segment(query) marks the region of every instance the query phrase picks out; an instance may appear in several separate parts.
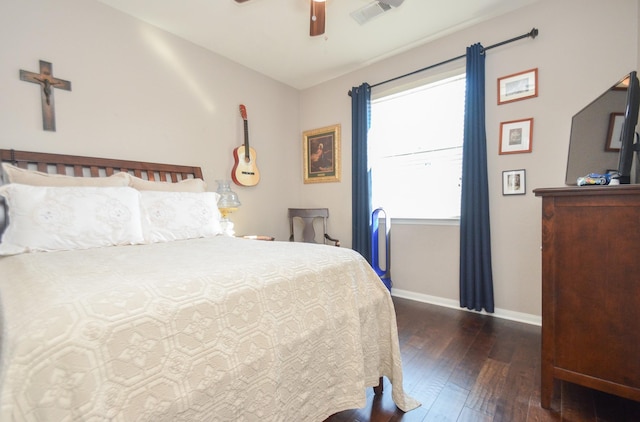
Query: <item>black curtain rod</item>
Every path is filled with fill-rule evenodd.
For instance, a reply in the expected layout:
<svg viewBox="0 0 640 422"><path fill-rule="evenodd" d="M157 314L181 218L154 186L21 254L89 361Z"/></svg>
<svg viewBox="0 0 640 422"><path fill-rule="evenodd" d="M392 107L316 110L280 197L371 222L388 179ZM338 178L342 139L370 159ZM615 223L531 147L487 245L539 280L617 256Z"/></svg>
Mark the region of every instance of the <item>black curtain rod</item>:
<svg viewBox="0 0 640 422"><path fill-rule="evenodd" d="M420 69L416 70L412 72L389 79L369 86L372 88L406 77L443 65L466 57L466 54L464 54ZM539 32L537 28L533 28L530 32L483 48L483 53L490 49L497 47L525 38L531 38L535 39ZM349 91L347 95L351 96L351 91Z"/></svg>

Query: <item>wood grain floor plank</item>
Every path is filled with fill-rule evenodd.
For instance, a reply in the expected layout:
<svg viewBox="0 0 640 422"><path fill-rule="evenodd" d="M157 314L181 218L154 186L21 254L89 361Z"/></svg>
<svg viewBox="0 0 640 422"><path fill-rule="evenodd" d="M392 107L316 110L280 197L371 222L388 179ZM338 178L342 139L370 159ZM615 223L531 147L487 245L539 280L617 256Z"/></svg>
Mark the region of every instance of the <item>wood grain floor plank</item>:
<svg viewBox="0 0 640 422"><path fill-rule="evenodd" d="M509 353L510 359L508 363L509 367L504 386L503 392L500 396L494 417L494 421L499 422L526 421L532 394L532 386L536 384L536 379L538 372L538 367L536 363L539 359L540 354L539 349L528 340L531 336L524 333L520 335L509 335L510 338L516 339L516 343L512 345L512 349ZM514 326L509 329L511 331L517 330L518 326ZM504 335L497 338L504 338Z"/></svg>
<svg viewBox="0 0 640 422"><path fill-rule="evenodd" d="M508 364L491 359L487 359L479 375L476 383L471 390L466 406L472 409L485 414L495 415L497 405L500 398L504 393L504 386L509 367Z"/></svg>
<svg viewBox="0 0 640 422"><path fill-rule="evenodd" d="M425 422L446 421L456 421L463 410L469 394L469 391L451 383L444 386L436 400L431 407L424 420Z"/></svg>
<svg viewBox="0 0 640 422"><path fill-rule="evenodd" d="M491 422L493 419L493 417L474 410L467 407L464 407L462 412L455 422Z"/></svg>
<svg viewBox="0 0 640 422"><path fill-rule="evenodd" d="M531 387L534 383L534 366L529 365L516 362L512 362L509 367L502 392L499 397L494 416L494 421L499 422L526 421L528 413L531 393Z"/></svg>
<svg viewBox="0 0 640 422"><path fill-rule="evenodd" d="M476 382L481 369L494 346L496 339L491 330L486 328L490 325L486 324L481 329L479 334L470 347L461 363L457 365L449 381L465 389L470 390Z"/></svg>

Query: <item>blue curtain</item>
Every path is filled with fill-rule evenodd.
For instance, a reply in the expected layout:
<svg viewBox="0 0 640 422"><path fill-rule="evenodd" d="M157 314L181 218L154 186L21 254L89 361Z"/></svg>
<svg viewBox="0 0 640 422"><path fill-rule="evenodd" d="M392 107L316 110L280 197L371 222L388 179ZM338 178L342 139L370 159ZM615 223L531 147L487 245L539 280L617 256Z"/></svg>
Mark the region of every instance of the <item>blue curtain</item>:
<svg viewBox="0 0 640 422"><path fill-rule="evenodd" d="M460 230L460 306L479 311L484 309L488 312L494 312L493 282L492 276L490 227L485 119L485 57L483 47L478 43L467 48L466 59L466 89L463 152Z"/></svg>
<svg viewBox="0 0 640 422"><path fill-rule="evenodd" d="M352 107L352 248L364 256L371 264L371 241L370 232L372 207L371 198L371 174L368 162L368 133L370 126L370 95L371 87L366 83L351 89Z"/></svg>

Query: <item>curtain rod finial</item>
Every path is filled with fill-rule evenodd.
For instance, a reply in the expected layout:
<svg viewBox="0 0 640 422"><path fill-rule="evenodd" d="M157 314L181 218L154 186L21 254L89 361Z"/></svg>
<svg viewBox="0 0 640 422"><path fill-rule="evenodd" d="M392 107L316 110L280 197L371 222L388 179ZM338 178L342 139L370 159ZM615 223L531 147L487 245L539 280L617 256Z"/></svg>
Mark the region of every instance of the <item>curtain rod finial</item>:
<svg viewBox="0 0 640 422"><path fill-rule="evenodd" d="M534 27L530 32L529 35L530 37L535 39L539 32L537 28Z"/></svg>

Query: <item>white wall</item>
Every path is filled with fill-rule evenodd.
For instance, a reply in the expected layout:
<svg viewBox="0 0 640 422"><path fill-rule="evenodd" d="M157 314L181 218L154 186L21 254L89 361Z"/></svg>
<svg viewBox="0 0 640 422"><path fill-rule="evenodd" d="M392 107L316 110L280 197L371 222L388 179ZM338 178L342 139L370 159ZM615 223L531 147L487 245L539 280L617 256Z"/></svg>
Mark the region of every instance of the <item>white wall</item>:
<svg viewBox="0 0 640 422"><path fill-rule="evenodd" d="M529 32L534 26L540 30L536 40L526 39L491 50L487 53L486 72L488 161L491 204L494 287L496 306L501 314L519 314L526 319L531 315L541 315L540 214L541 200L531 192L536 187L564 186L571 118L574 114L627 73L638 68L638 0L615 0L604 2L597 0L542 0L526 8L453 34L439 40L302 92L300 121L302 130L337 122L342 123L343 137L344 181L341 185L305 187L302 192L304 202L327 204L335 214L339 210L346 218L331 222L332 231L343 238L350 233L351 134L349 88L365 81L372 84L463 54L467 46L479 41L486 46ZM396 292L427 300L437 297L439 301L456 304L458 300L459 230L457 226L404 226L396 224L392 229L392 278ZM497 106L497 78L532 68L539 68L539 97L505 105ZM498 155L499 122L534 117L533 150L530 154ZM523 196L501 196L502 170L526 169L527 194ZM373 95L387 87L373 89ZM449 66L465 66L463 62ZM419 195L419 182L415 192Z"/></svg>
<svg viewBox="0 0 640 422"><path fill-rule="evenodd" d="M457 33L302 92L293 89L91 0L3 0L0 4L0 148L6 148L197 165L202 166L211 190L215 190L215 178L228 177L233 164L232 149L242 143L243 129L237 106L243 102L248 108L251 143L257 150L262 179L259 186L248 188L235 187L244 205L232 216L240 233L270 234L284 240L289 235L285 209L290 206L327 206L331 209L330 230L348 248L351 244L351 118L349 89L365 81L372 84L464 53L466 46L479 41L486 46L538 28L541 34L534 40L523 40L487 52L487 125L492 223L493 262L496 305L501 311L540 315L540 200L531 193L534 187L563 186L571 116L630 70L639 67L638 0L541 0L529 7ZM394 226L392 240L392 276L396 292L408 292L422 298L437 297L456 304L458 298L458 226ZM343 173L341 183L302 184L301 131L341 123ZM72 81L73 92L56 91L57 132L43 132L38 86L18 80L19 69L36 70L40 59L52 62L55 76ZM540 97L506 105L496 106L496 78L535 67L539 69ZM498 156L498 131L500 121L534 117L533 153ZM527 172L526 196L501 196L501 171L524 168Z"/></svg>
<svg viewBox="0 0 640 422"><path fill-rule="evenodd" d="M243 205L233 217L239 233L271 234L283 239L288 235L286 207L300 187L292 181L293 174L302 178L296 166L299 161L298 91L94 1L78 0L3 0L0 5L0 148L6 148L202 166L210 190L216 190L215 179L230 178L233 162L232 150L243 143L243 127L238 104L245 104L248 112L250 143L257 151L257 164L263 177L256 187L234 187ZM19 70L38 71L39 59L52 62L54 76L72 81L72 92L55 90L56 132L43 132L39 87L19 79Z"/></svg>

